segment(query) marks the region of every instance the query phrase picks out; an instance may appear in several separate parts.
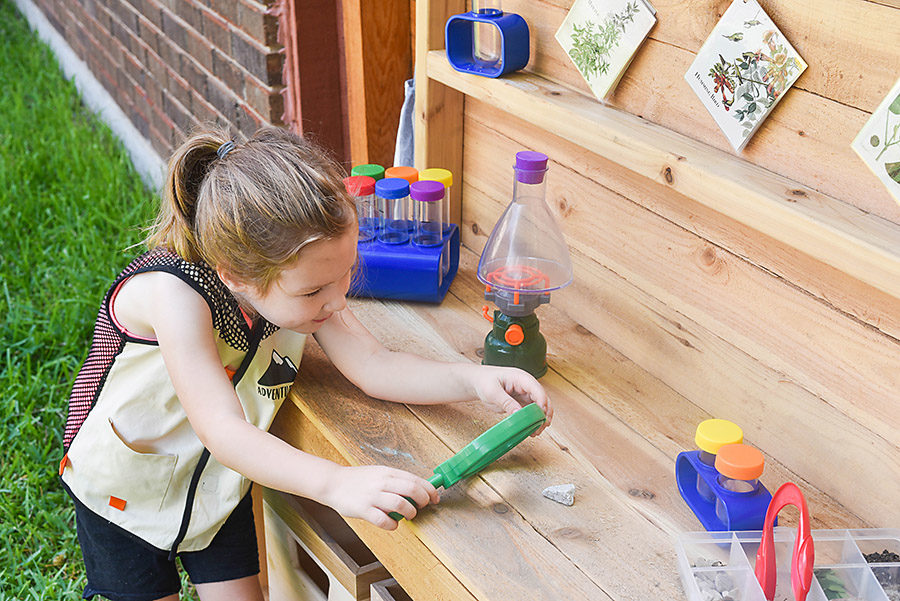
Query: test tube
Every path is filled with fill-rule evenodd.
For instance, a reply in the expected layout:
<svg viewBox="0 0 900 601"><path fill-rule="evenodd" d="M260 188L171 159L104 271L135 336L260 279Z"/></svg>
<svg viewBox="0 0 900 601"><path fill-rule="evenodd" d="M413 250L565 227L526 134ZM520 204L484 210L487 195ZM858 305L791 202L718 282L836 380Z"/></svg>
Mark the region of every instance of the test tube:
<svg viewBox="0 0 900 601"><path fill-rule="evenodd" d="M758 488L758 478L762 475L764 468L764 457L758 449L744 444L727 444L719 448L715 462L715 468L719 472L718 483L725 489L731 492L745 494L754 493ZM726 505L721 498L716 498L716 514L723 524L728 524Z"/></svg>
<svg viewBox="0 0 900 601"><path fill-rule="evenodd" d="M408 242L410 237L409 230L409 184L406 180L398 178L386 178L376 181L375 192L378 203L383 209L384 218L382 226L377 235L379 241L388 244L400 244Z"/></svg>
<svg viewBox="0 0 900 601"><path fill-rule="evenodd" d="M501 46L500 31L498 27L493 24L474 22L472 55L475 63L488 67L498 66L501 61ZM492 17L502 15L500 0L472 0L472 11L482 17Z"/></svg>
<svg viewBox="0 0 900 601"><path fill-rule="evenodd" d="M351 176L366 176L371 177L377 181L385 178L385 168L377 164L361 164L354 166L351 170ZM382 225L384 220L384 209L376 198L374 210L375 212L376 234Z"/></svg>
<svg viewBox="0 0 900 601"><path fill-rule="evenodd" d="M397 166L386 169L385 173L385 177L390 178L398 178L406 180L410 185L419 180L419 175L418 170L412 167L404 166ZM411 235L414 231L414 219L409 220L410 231Z"/></svg>
<svg viewBox="0 0 900 601"><path fill-rule="evenodd" d="M445 191L444 203L442 203L443 209L442 217L443 227L444 234L450 233L452 222L450 215L450 191L453 183L452 172L446 169L440 168L429 168L419 172L419 181L429 180L439 182L444 185Z"/></svg>
<svg viewBox="0 0 900 601"><path fill-rule="evenodd" d="M359 235L358 242L368 242L374 238L378 229L376 218L375 200L374 196L376 180L370 176L358 176L345 177L343 181L348 193L354 197L357 209Z"/></svg>
<svg viewBox="0 0 900 601"><path fill-rule="evenodd" d="M700 461L714 468L716 461L716 454L723 445L743 443L743 433L740 427L732 422L722 419L708 419L700 423L696 429L695 442L700 450ZM713 491L706 483L699 472L697 478L697 491L707 501L714 502L716 497Z"/></svg>
<svg viewBox="0 0 900 601"><path fill-rule="evenodd" d="M443 244L442 207L445 192L443 184L435 181L419 181L410 185L410 195L413 205L415 225L415 233L412 241L419 246L437 247Z"/></svg>

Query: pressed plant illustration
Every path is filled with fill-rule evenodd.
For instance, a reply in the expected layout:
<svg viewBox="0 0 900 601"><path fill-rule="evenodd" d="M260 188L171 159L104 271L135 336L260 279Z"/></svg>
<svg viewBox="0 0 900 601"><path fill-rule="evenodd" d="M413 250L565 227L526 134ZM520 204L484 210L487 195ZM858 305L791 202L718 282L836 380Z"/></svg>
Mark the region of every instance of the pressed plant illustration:
<svg viewBox="0 0 900 601"><path fill-rule="evenodd" d="M572 46L568 52L574 63L586 78L605 75L610 67L610 54L619 44L622 36L626 29L626 24L633 23L635 15L640 12L637 2L629 2L622 12L610 14L599 24L591 20L586 22L582 25L573 24L571 39Z"/></svg>
<svg viewBox="0 0 900 601"><path fill-rule="evenodd" d="M733 0L704 43L685 75L686 81L713 117L735 150L740 152L757 129L806 68L807 64L756 0Z"/></svg>
<svg viewBox="0 0 900 601"><path fill-rule="evenodd" d="M890 147L900 144L900 119L894 121L893 129L890 130L891 120L891 115L900 116L900 95L898 95L888 107L888 109L884 116L884 134L882 138L875 134L871 136L870 143L876 150L881 149L874 160L879 161L886 150ZM900 183L900 162L884 163L884 168L890 178L895 182Z"/></svg>
<svg viewBox="0 0 900 601"><path fill-rule="evenodd" d="M863 161L882 182L894 199L900 202L900 80L897 80L891 89L871 115L852 143L852 147Z"/></svg>
<svg viewBox="0 0 900 601"><path fill-rule="evenodd" d="M734 115L744 129L744 136L749 135L759 119L771 108L793 80L795 75L802 71L802 65L796 57L791 55L781 40L777 31L771 30L764 33L763 40L767 48L761 48L753 52L744 52L738 57L729 61L719 54L719 62L713 64L708 73L714 84L714 93L721 94L722 103L726 111L735 110Z"/></svg>

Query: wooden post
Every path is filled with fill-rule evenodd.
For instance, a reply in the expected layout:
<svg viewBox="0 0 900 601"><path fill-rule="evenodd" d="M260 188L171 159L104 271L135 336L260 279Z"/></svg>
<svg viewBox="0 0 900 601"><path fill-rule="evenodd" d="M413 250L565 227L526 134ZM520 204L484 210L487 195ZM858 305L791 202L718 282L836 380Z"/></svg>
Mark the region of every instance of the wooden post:
<svg viewBox="0 0 900 601"><path fill-rule="evenodd" d="M465 0L441 0L416 3L416 72L415 165L419 170L435 167L449 169L454 177L450 200L451 209L450 214L452 223L461 224L462 163L463 149L463 94L430 78L428 73L427 56L429 51L444 48L444 24L451 15L465 12Z"/></svg>
<svg viewBox="0 0 900 601"><path fill-rule="evenodd" d="M352 164L376 163L386 167L392 166L400 112L404 97L404 82L411 77L410 24L410 0L385 0L378 2L367 2L360 0L342 0L340 5L344 39L345 84L347 97L350 156Z"/></svg>
<svg viewBox="0 0 900 601"><path fill-rule="evenodd" d="M344 112L341 101L341 70L339 28L337 8L333 0L286 0L282 9L280 24L279 39L285 46L285 81L286 85L284 122L295 132L301 134L312 134L316 141L334 154L338 161L348 161L348 154L345 139Z"/></svg>

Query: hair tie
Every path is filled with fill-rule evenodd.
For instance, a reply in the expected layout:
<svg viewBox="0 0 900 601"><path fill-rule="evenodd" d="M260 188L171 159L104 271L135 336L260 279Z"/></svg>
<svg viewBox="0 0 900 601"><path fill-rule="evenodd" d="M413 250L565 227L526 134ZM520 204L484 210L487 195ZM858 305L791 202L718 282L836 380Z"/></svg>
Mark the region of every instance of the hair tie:
<svg viewBox="0 0 900 601"><path fill-rule="evenodd" d="M224 159L226 155L234 149L236 145L233 140L229 140L218 147L216 153L219 159Z"/></svg>

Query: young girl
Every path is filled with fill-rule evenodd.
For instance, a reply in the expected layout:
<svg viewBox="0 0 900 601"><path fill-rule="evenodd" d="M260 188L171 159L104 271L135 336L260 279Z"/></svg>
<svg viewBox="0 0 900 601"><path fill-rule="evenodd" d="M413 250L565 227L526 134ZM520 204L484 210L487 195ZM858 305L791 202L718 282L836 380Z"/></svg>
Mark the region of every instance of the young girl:
<svg viewBox="0 0 900 601"><path fill-rule="evenodd" d="M86 598L99 594L114 600L177 600L180 583L174 560L178 556L203 601L222 599L260 600L258 553L249 494L250 481L316 500L348 517L361 518L390 531L398 525L388 514L395 511L411 519L419 508L439 501L437 490L424 479L404 471L381 466L344 467L295 449L266 431L295 377L306 337L311 333L339 370L370 396L391 401L424 404L479 399L508 413L531 401L539 403L551 421L552 411L544 389L525 371L463 363L443 363L384 348L352 314L345 301L356 261L357 227L354 202L344 191L341 171L309 143L279 128L265 128L238 145L216 129L193 136L171 157L162 208L148 241L151 250L131 263L114 282L101 305L89 354L74 383L64 441L66 454L60 466L62 481L75 502L78 534L87 570Z"/></svg>

